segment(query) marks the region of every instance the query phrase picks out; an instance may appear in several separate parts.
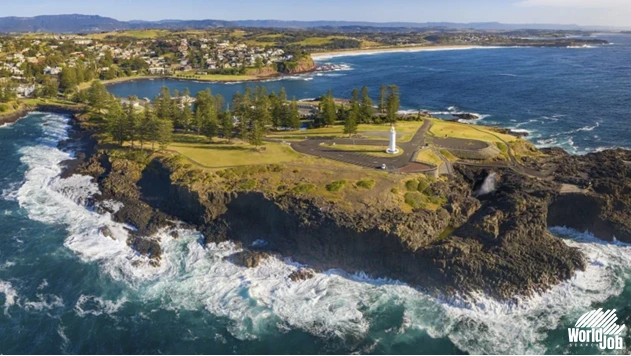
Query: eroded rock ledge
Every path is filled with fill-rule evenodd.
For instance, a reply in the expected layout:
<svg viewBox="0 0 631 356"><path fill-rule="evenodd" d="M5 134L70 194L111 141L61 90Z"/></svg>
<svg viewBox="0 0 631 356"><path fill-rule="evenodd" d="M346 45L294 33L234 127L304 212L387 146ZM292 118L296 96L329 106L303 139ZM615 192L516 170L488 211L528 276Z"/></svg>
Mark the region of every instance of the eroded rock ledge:
<svg viewBox="0 0 631 356"><path fill-rule="evenodd" d="M435 211L417 210L411 213L395 209L383 209L378 206L349 211L320 199L288 193L270 195L260 192L241 192L188 186L173 180L168 166L157 159L142 167L126 160L113 160L104 152L96 152L74 167L74 172L92 175L100 184L102 195L96 199L115 199L126 205L114 214L115 219L138 227L138 231L130 236L129 245L159 261L160 245L152 236L160 226L169 226L169 216L182 220L204 233L206 243L234 240L248 247L258 240L267 241L264 251L234 257L244 265L255 264L270 254L279 254L316 269L341 268L349 272L363 271L373 276L397 279L437 295L484 293L501 301L545 290L585 268L585 256L548 232L548 225L563 225L581 230L590 230L603 239L617 239L631 242L631 153L623 150L601 152L585 156L571 156L559 150L549 150L547 158L529 162L531 166L554 170L548 181L526 177L509 170L496 170L498 182L495 192L476 198L472 193L489 172L458 166L457 174L447 181L437 181L427 189L446 198L445 203ZM561 195L560 184L577 186L577 192ZM296 280L309 277L310 273L295 276Z"/></svg>

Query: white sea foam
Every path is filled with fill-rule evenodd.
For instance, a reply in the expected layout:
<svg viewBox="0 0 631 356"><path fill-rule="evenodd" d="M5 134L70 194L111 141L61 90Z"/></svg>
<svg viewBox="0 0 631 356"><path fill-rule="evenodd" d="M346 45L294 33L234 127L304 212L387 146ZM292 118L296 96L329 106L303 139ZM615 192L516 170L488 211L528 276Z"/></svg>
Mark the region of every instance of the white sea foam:
<svg viewBox="0 0 631 356"><path fill-rule="evenodd" d="M524 129L514 128L516 129L509 129L512 131L518 133L522 133L533 134L531 133L536 132L536 130L532 130Z"/></svg>
<svg viewBox="0 0 631 356"><path fill-rule="evenodd" d="M496 49L501 48L507 48L505 47L497 47L489 46L485 47L473 46L463 46L461 47L441 47L433 48L429 47L423 48L407 48L395 49L384 51L375 50L375 51L348 52L344 52L324 54L312 54L312 58L316 61L323 61L339 57L358 56L377 55L391 53L407 53L424 52L447 51L470 50Z"/></svg>
<svg viewBox="0 0 631 356"><path fill-rule="evenodd" d="M69 235L65 244L85 261L98 263L104 274L129 285L126 295L110 298L82 294L73 308L79 316L115 314L129 301L161 302L162 308L174 310L205 310L228 321L228 330L238 339L252 339L292 329L299 329L326 338L356 339L366 337L379 322L395 308L402 310L403 318L381 334L380 343L395 343L400 334L424 332L435 338L448 338L460 349L470 353L542 353L547 351L545 343L549 330L557 329L592 306L622 292L624 280L629 278L631 255L630 247L617 244L603 244L596 240L582 240L580 234L566 243L584 250L590 261L587 271L579 273L572 279L537 297L514 304L503 304L480 296L474 301L453 300L441 301L395 281L372 279L362 274L348 275L341 271L327 271L305 281L291 282L287 276L299 266L290 261L271 258L264 260L257 268L247 269L236 266L223 258L240 250L232 243L213 244L205 247L199 243L201 235L195 231L179 230L180 239L172 239L166 230L161 232L163 255L161 267L156 269L145 264L135 268L131 261L140 261L125 244L126 233L121 225L113 222L108 214L100 215L84 208L81 204L97 187L88 179L78 176L63 180L59 178L59 163L68 156L56 149L52 138L34 147L22 150L23 160L29 168L17 199L33 220L66 225ZM0 291L8 296L4 306L16 304L17 294L10 284L0 281ZM53 135L66 125L65 121L52 118L52 123L43 129L47 135ZM100 226L110 226L116 240L103 237L97 232ZM72 189L68 185L84 185Z"/></svg>
<svg viewBox="0 0 631 356"><path fill-rule="evenodd" d="M102 298L90 295L81 295L75 305L74 309L77 314L82 317L89 315L98 316L104 314L112 315L118 311L127 301L124 297L116 301L102 299Z"/></svg>
<svg viewBox="0 0 631 356"><path fill-rule="evenodd" d="M69 235L64 244L79 255L85 261L92 261L111 265L114 260L120 262L111 272L112 277L123 278L126 273L138 277L151 278L152 272L132 267L134 263L147 263L147 258L137 255L126 245L127 233L124 225L113 222L109 214L100 214L87 210L84 206L87 199L99 190L90 177L77 175L64 179L60 178L61 169L60 162L71 158L71 154L62 151L57 148L57 142L67 137L67 118L50 114L46 119L47 125L43 127L44 135L37 145L20 149L21 159L29 168L26 172L24 182L15 195L21 207L27 211L30 219L47 223L66 224ZM103 237L98 230L106 226L110 229L113 238ZM147 273L141 276L137 273Z"/></svg>
<svg viewBox="0 0 631 356"><path fill-rule="evenodd" d="M97 204L104 208L113 213L117 212L124 207L124 203L112 200L104 200L100 202Z"/></svg>
<svg viewBox="0 0 631 356"><path fill-rule="evenodd" d="M63 299L58 296L50 294L50 295L37 294L38 301L28 301L24 303L25 309L30 310L40 311L51 310L56 308L60 308L64 307Z"/></svg>
<svg viewBox="0 0 631 356"><path fill-rule="evenodd" d="M4 314L8 316L8 311L11 306L15 305L18 297L17 291L16 291L11 283L6 281L0 280L0 294L3 294L5 299L4 304Z"/></svg>

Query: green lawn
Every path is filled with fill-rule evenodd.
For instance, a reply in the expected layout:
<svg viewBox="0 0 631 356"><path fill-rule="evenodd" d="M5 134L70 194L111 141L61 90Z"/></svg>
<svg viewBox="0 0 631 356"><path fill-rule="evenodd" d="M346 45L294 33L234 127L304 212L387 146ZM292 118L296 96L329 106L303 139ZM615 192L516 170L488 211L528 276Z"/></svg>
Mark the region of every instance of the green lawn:
<svg viewBox="0 0 631 356"><path fill-rule="evenodd" d="M429 163L438 166L439 166L444 163L443 162L431 149L424 149L420 151L419 151L415 158L416 161L419 162Z"/></svg>
<svg viewBox="0 0 631 356"><path fill-rule="evenodd" d="M275 143L267 143L262 150L258 150L252 145L241 143L181 143L175 142L168 146L169 150L179 153L193 161L208 168L217 168L233 166L275 164L296 162L300 162L301 155L292 150L289 146Z"/></svg>
<svg viewBox="0 0 631 356"><path fill-rule="evenodd" d="M314 129L286 132L277 132L269 134L268 137L273 138L284 138L288 139L305 138L315 138L319 137L324 138L339 138L348 137L348 135L343 133L343 125L332 126ZM368 124L362 124L358 126L358 134L369 139L388 140L389 138L386 133L390 130L390 126L385 124L380 125ZM418 130L422 126L422 122L400 122L396 124L396 130L401 135L397 142L408 142Z"/></svg>
<svg viewBox="0 0 631 356"><path fill-rule="evenodd" d="M495 143L501 143L501 139L507 142L512 142L518 140L518 138L514 136L493 132L484 128L482 126L443 121L444 120L433 119L433 124L430 130L436 137L451 137L467 139L473 139Z"/></svg>
<svg viewBox="0 0 631 356"><path fill-rule="evenodd" d="M152 39L169 33L169 30L128 30L130 31L112 32L108 32L88 35L87 37L94 39L101 40L109 36L120 37L132 37L138 39Z"/></svg>
<svg viewBox="0 0 631 356"><path fill-rule="evenodd" d="M302 46L319 46L324 45L330 42L331 40L336 39L345 39L349 37L339 36L328 36L326 37L310 37L297 43Z"/></svg>

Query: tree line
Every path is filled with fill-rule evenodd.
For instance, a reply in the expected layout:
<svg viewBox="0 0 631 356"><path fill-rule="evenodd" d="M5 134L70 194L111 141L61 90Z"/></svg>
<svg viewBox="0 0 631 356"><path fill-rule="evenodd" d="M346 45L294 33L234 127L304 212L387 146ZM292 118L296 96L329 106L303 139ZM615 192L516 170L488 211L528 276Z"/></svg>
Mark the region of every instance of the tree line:
<svg viewBox="0 0 631 356"><path fill-rule="evenodd" d="M298 129L300 125L300 115L295 97L289 102L284 88L277 94L273 92L269 95L264 87L247 88L243 94L237 92L233 97L229 106L221 95L213 95L210 89L198 92L193 105L189 105L191 97L188 88L182 93L174 90L173 95L167 87L163 87L160 92L154 99L152 104L144 106L144 110L137 110L135 104L139 99L133 96L122 102L109 93L101 81L93 81L90 87L79 95L78 101L88 104L97 113L106 112L107 131L114 140L120 144L128 141L133 148L137 142L142 150L149 143L154 150L156 145L164 150L173 139L173 132L194 133L205 136L210 139L214 137L221 137L230 141L235 137L257 146L262 145L264 136L270 128Z"/></svg>
<svg viewBox="0 0 631 356"><path fill-rule="evenodd" d="M398 87L395 85L382 85L380 89L380 94L378 103L376 107L369 94L369 90L366 86L362 87L361 92L356 87L352 91L350 101L348 105L343 104L337 105L333 96L332 90L320 98L319 111L319 115L315 118L314 126L318 127L331 126L340 121L344 123L344 133L351 135L356 133L359 124L368 124L395 123L398 118L398 113L400 106L400 96Z"/></svg>

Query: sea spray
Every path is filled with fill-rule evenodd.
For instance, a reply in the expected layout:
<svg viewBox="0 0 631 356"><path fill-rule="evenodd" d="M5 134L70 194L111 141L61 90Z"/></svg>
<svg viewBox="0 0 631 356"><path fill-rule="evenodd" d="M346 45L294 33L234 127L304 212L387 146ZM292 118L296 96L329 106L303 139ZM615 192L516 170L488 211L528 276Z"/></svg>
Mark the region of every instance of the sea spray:
<svg viewBox="0 0 631 356"><path fill-rule="evenodd" d="M239 340L262 339L271 334L285 333L289 330L302 330L325 339L343 340L354 346L353 340L368 340L361 350L374 350L376 339L382 349L428 334L433 338L448 339L460 349L472 353L542 353L550 350L548 332L565 326L567 320L581 314L594 303L602 303L610 297L621 293L630 268L631 254L628 246L603 243L575 236L565 242L584 251L590 262L586 271L542 294L515 304L500 303L484 296L468 299L439 300L396 281L371 278L361 274L348 274L338 270L325 271L308 280L295 282L288 279L288 275L300 267L292 261L273 257L265 260L257 268L247 269L234 265L224 258L241 250L230 242L201 246L199 232L179 229L180 239L172 239L166 229L160 232L163 256L160 269L131 261L142 262L124 242L126 233L121 225L113 222L108 214L98 214L82 205L98 188L90 179L80 176L60 179L60 163L70 155L59 151L53 143L63 137L59 129L68 128L63 119L51 118L44 131L48 137L35 146L20 150L23 162L28 166L25 181L18 191L16 199L34 221L67 225L68 236L64 243L86 263L97 263L104 275L128 286L122 295L109 297L84 294L74 303L74 313L83 318L118 314L127 304L156 304L166 310L207 310L210 316L219 317L233 336ZM113 227L116 240L104 237L97 230L104 225ZM4 288L12 297L9 304L16 305L17 293L5 281ZM566 340L553 340L552 347L567 347ZM58 330L67 345L66 326L60 326ZM51 306L55 300L51 295L47 303Z"/></svg>
<svg viewBox="0 0 631 356"><path fill-rule="evenodd" d="M18 296L17 292L13 286L10 282L0 280L0 294L3 294L5 299L4 304L4 314L9 316L9 308L15 304L17 300Z"/></svg>
<svg viewBox="0 0 631 356"><path fill-rule="evenodd" d="M472 194L477 197L478 197L492 193L496 188L497 178L497 174L493 172L486 177L480 187Z"/></svg>

